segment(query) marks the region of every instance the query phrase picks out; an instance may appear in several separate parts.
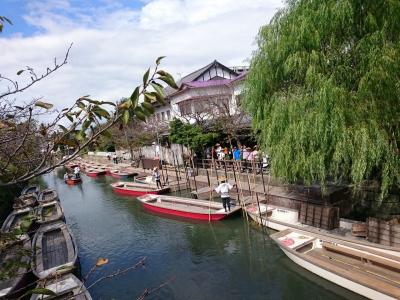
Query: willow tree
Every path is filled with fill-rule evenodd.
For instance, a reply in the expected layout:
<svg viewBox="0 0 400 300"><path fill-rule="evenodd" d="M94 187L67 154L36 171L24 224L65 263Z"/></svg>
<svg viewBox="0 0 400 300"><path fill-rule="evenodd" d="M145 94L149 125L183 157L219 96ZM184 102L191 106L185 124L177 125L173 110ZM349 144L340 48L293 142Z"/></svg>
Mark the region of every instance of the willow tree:
<svg viewBox="0 0 400 300"><path fill-rule="evenodd" d="M245 104L252 115L254 128L259 134L260 144L273 158L272 173L291 182L320 183L324 186L329 181L344 181L352 183L357 187L374 182L380 189L382 199L392 187L400 185L399 144L400 138L400 0L363 1L359 0L319 0L313 1L288 1L285 8L278 12L269 24L261 28L258 37L258 49L253 55L250 71L247 78Z"/></svg>

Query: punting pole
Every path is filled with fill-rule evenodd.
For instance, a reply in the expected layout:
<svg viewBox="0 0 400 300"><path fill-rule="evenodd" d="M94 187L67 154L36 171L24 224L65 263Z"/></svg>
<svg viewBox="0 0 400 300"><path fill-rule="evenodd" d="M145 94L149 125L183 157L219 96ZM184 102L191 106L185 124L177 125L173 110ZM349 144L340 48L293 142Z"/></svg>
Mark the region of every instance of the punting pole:
<svg viewBox="0 0 400 300"><path fill-rule="evenodd" d="M264 177L263 173L262 164L261 162L261 174L263 186L264 195L264 199L268 204L266 191Z"/></svg>
<svg viewBox="0 0 400 300"><path fill-rule="evenodd" d="M175 171L176 177L178 184L178 188L180 192L180 184L179 177L176 166L175 161L175 156L174 152L172 152L173 156L173 163Z"/></svg>
<svg viewBox="0 0 400 300"><path fill-rule="evenodd" d="M216 176L217 182L219 182L219 179L217 169L215 160L213 161L215 162L214 165Z"/></svg>
<svg viewBox="0 0 400 300"><path fill-rule="evenodd" d="M240 191L241 196L241 200L240 202L240 198L238 199L240 204L241 204L242 210L242 212L245 216L247 223L248 221L248 215L245 210L246 202L245 204L243 193L243 189L240 180L238 181L236 180L236 176L234 172L235 177L235 181L237 184L237 191L241 190ZM238 196L239 197L239 193Z"/></svg>
<svg viewBox="0 0 400 300"><path fill-rule="evenodd" d="M264 230L264 227L262 217L260 206L258 195L257 191L255 190L254 192L256 196L256 198L259 214L260 221L262 229ZM256 171L254 167L253 169L253 178L254 188L256 187L256 183L255 176ZM256 163L254 163L254 166L256 166Z"/></svg>
<svg viewBox="0 0 400 300"><path fill-rule="evenodd" d="M226 162L224 159L223 163L224 161L224 169L225 177L228 181L227 169L226 166Z"/></svg>
<svg viewBox="0 0 400 300"><path fill-rule="evenodd" d="M194 181L195 187L196 192L197 190L197 186L196 177L196 173L197 171L198 173L198 168L196 168L196 172L195 171L194 161L195 160L191 159L193 174L192 172ZM197 167L197 164L196 165Z"/></svg>
<svg viewBox="0 0 400 300"><path fill-rule="evenodd" d="M188 190L189 188L191 192L192 191L191 187L190 180L187 169L187 165L185 161L183 160L184 168L186 176ZM181 158L183 159L183 157Z"/></svg>
<svg viewBox="0 0 400 300"><path fill-rule="evenodd" d="M209 191L209 215L208 213L209 217L209 223L211 220L211 205L212 191L210 183L210 181L208 169L206 169L207 179L208 179Z"/></svg>

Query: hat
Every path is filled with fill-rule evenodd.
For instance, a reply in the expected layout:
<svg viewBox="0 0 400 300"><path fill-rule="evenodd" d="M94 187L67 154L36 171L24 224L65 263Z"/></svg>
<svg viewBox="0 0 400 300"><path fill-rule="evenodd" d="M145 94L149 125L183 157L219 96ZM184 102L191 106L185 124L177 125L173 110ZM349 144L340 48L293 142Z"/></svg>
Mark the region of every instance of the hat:
<svg viewBox="0 0 400 300"><path fill-rule="evenodd" d="M223 182L221 181L226 181L227 180L225 176L223 176L219 178L219 181Z"/></svg>

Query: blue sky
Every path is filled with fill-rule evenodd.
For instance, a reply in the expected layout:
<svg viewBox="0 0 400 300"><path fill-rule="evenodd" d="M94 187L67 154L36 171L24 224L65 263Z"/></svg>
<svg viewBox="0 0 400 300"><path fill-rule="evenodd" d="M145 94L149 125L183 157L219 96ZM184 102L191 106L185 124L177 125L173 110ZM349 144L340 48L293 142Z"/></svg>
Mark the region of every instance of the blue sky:
<svg viewBox="0 0 400 300"><path fill-rule="evenodd" d="M122 0L118 1L106 0L75 0L65 1L61 0L47 1L23 0L2 0L1 15L5 16L13 22L13 26L7 26L2 35L8 37L16 35L28 36L42 33L46 30L37 26L26 18L30 15L35 14L35 8L43 2L43 8L44 10L47 6L51 12L75 21L79 23L82 13L89 16L97 10L112 11L118 9L133 9L138 10L144 5L144 1L136 1Z"/></svg>
<svg viewBox="0 0 400 300"><path fill-rule="evenodd" d="M73 43L67 65L26 92L19 94L16 100L26 102L39 98L53 103L61 108L71 104L82 95L90 95L95 98L114 101L130 95L134 86L141 82L142 75L158 56L168 56L163 60L162 67L173 75L176 79L208 64L215 59L228 66L243 65L249 64L252 52L256 47L255 38L261 26L266 25L282 5L281 0L146 0L140 1L117 0L1 0L1 14L11 19L15 25L5 27L0 37L0 47L2 54L0 69L2 74L23 84L30 81L26 73L20 76L15 76L17 71L30 65L39 74L45 73L47 67L54 63L54 58L62 60L69 45ZM0 82L0 91L7 89L5 82Z"/></svg>

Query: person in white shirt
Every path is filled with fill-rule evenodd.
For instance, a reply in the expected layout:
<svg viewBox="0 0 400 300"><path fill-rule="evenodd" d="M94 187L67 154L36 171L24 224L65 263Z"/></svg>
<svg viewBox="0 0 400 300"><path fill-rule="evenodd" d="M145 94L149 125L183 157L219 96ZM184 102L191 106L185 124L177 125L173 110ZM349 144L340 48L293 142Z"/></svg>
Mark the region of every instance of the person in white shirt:
<svg viewBox="0 0 400 300"><path fill-rule="evenodd" d="M77 165L74 169L74 174L76 179L79 178L80 178L80 169Z"/></svg>
<svg viewBox="0 0 400 300"><path fill-rule="evenodd" d="M221 194L221 198L223 206L225 210L225 212L230 211L230 198L229 191L237 184L232 185L227 182L226 179L227 178L221 178L221 182L217 188L215 190L216 192Z"/></svg>

